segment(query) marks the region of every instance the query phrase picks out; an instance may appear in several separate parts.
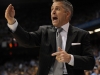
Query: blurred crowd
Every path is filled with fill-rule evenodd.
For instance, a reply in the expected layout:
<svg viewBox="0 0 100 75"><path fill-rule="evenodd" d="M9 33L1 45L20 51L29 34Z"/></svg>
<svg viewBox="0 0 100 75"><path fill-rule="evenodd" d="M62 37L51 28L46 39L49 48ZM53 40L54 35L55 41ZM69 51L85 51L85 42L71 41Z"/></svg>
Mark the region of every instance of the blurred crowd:
<svg viewBox="0 0 100 75"><path fill-rule="evenodd" d="M100 75L100 52L99 48L93 47L93 51L95 60L95 65L93 69L94 70L87 70L83 71L85 72L85 75Z"/></svg>
<svg viewBox="0 0 100 75"><path fill-rule="evenodd" d="M36 75L38 68L38 61L31 59L33 60L28 61L18 60L13 60L5 62L4 64L0 66L0 75Z"/></svg>

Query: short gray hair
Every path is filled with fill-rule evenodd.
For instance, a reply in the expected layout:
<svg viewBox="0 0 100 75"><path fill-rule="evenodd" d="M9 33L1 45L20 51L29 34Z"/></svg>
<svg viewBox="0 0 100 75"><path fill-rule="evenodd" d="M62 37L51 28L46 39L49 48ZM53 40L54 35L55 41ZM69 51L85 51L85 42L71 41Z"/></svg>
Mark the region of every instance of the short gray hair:
<svg viewBox="0 0 100 75"><path fill-rule="evenodd" d="M53 0L53 2L62 2L65 6L67 8L64 8L71 12L71 14L70 19L73 15L73 5L67 0Z"/></svg>

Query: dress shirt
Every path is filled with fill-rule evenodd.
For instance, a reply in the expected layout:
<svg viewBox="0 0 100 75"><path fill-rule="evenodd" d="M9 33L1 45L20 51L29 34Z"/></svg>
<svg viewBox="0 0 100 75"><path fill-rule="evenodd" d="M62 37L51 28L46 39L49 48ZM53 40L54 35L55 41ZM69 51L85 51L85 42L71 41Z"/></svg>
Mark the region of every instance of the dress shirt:
<svg viewBox="0 0 100 75"><path fill-rule="evenodd" d="M67 37L69 26L69 21L68 23L60 27L64 29L60 32L62 39L62 49L65 50L66 45ZM69 63L68 64L72 66L74 66L74 59L73 55L71 55L71 59ZM64 62L64 74L67 74L67 70Z"/></svg>

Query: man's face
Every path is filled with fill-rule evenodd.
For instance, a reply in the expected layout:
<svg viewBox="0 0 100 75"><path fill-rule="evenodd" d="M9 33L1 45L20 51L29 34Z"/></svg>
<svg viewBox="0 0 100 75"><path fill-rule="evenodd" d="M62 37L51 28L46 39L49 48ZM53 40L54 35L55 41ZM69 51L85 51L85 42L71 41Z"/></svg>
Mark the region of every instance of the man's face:
<svg viewBox="0 0 100 75"><path fill-rule="evenodd" d="M51 16L52 24L56 27L60 27L65 24L69 21L69 14L70 16L69 11L68 13L66 9L64 9L64 6L62 2L54 2L51 7Z"/></svg>

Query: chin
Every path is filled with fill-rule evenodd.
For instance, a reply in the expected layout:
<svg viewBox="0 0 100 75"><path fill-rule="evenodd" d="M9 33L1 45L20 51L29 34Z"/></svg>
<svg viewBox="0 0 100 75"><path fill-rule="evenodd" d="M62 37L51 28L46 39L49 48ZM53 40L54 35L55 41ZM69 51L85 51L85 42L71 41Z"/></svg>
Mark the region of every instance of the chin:
<svg viewBox="0 0 100 75"><path fill-rule="evenodd" d="M53 25L53 26L58 27L58 25L54 24Z"/></svg>
<svg viewBox="0 0 100 75"><path fill-rule="evenodd" d="M62 26L56 25L58 24L54 24L52 25L56 27L60 27Z"/></svg>
<svg viewBox="0 0 100 75"><path fill-rule="evenodd" d="M58 24L53 23L52 22L53 26L58 27Z"/></svg>

